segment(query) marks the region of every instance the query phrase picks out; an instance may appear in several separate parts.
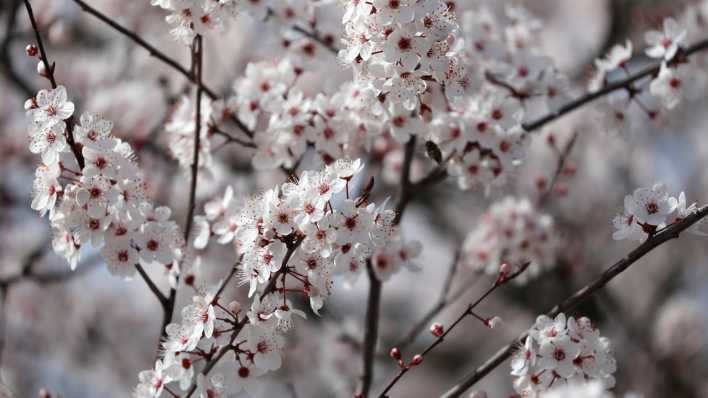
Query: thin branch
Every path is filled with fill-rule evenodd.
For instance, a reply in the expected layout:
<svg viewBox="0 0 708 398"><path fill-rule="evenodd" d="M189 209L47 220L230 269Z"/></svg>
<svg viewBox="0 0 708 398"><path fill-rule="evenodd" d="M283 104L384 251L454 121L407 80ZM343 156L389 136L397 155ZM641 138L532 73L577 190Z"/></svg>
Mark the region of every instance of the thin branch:
<svg viewBox="0 0 708 398"><path fill-rule="evenodd" d="M414 155L417 138L417 136L413 135L405 146L405 150L400 182L400 189L398 202L396 206L396 215L394 221L394 225L399 223L406 208L412 198L412 189L413 185L410 179L411 167Z"/></svg>
<svg viewBox="0 0 708 398"><path fill-rule="evenodd" d="M7 333L7 315L6 315L8 292L8 287L2 286L0 289L0 368L2 368L2 361L3 357L4 349L6 345Z"/></svg>
<svg viewBox="0 0 708 398"><path fill-rule="evenodd" d="M374 376L374 362L378 337L378 329L382 284L376 275L370 260L367 260L367 274L370 282L368 299L367 304L365 333L362 353L363 359L362 385L360 395L365 398L368 396ZM411 167L414 155L417 137L414 134L409 140L405 147L405 151L401 174L400 184L399 197L396 207L396 214L393 222L396 225L400 223L403 213L411 199L411 189L413 185L410 180Z"/></svg>
<svg viewBox="0 0 708 398"><path fill-rule="evenodd" d="M544 192L538 199L538 207L542 207L547 201L552 193L557 182L562 172L568 158L576 142L578 136L578 132L574 131L569 141L568 141L559 155L556 169L548 187Z"/></svg>
<svg viewBox="0 0 708 398"><path fill-rule="evenodd" d="M235 326L228 344L222 346L214 357L208 361L201 373L206 376L226 354L229 351L233 348L233 343L243 329L249 322L248 316L244 315L242 319ZM281 268L277 272L272 275L268 283L260 296L261 301L266 296L277 290L277 282L280 277L288 271L287 265L292 256L304 239L300 239L295 242L288 245L288 250L285 255L281 264ZM196 385L194 382L185 397L188 398L192 396L196 390ZM236 272L236 267L234 267L222 286L219 290L223 290L223 287Z"/></svg>
<svg viewBox="0 0 708 398"><path fill-rule="evenodd" d="M522 274L528 267L531 263L526 263L513 273L506 275L500 274L491 287L484 292L478 299L469 304L465 311L461 313L457 319L419 355L421 360L436 347L443 342L446 336L464 319L468 316L474 315L474 309L497 289ZM392 379L379 396L379 398L385 398L390 390L402 379L405 374L418 365L417 364L411 365L412 364L405 365L401 362L399 373Z"/></svg>
<svg viewBox="0 0 708 398"><path fill-rule="evenodd" d="M54 74L55 70L55 65L52 63L50 64L39 29L29 0L24 0L24 2L32 27L34 31L41 58L45 68L47 78L50 82L53 89L58 87ZM80 168L83 169L85 162L80 148L75 141L73 133L73 116L66 121L66 135L67 141L75 157Z"/></svg>
<svg viewBox="0 0 708 398"><path fill-rule="evenodd" d="M196 83L196 99L195 104L196 108L195 115L194 142L193 156L191 166L191 175L189 195L184 235L185 244L189 247L194 215L198 177L201 129L201 104L203 91L202 80L203 50L201 35L196 35L192 47L192 59L193 79ZM179 275L174 287L171 288L166 301L163 305L164 313L161 327L160 342L167 336L166 326L172 321L176 304L177 288L179 284Z"/></svg>
<svg viewBox="0 0 708 398"><path fill-rule="evenodd" d="M210 99L214 100L219 98L216 92L201 81L197 81L195 76L188 70L172 58L161 51L134 32L116 22L81 0L72 0L85 12L97 18L148 51L150 55L156 58L177 71L190 81L191 83L199 86ZM235 115L231 115L231 119L241 131L249 137L252 138L255 134Z"/></svg>
<svg viewBox="0 0 708 398"><path fill-rule="evenodd" d="M321 37L313 27L313 31L310 31L298 25L293 25L292 28L295 31L307 37L320 44L336 56L340 50L330 41L328 41Z"/></svg>
<svg viewBox="0 0 708 398"><path fill-rule="evenodd" d="M703 206L699 210L683 219L660 230L632 251L626 256L604 271L600 276L568 298L554 307L546 314L550 317L554 317L560 313L571 310L587 299L636 262L657 247L670 240L678 238L681 233L708 215L708 206ZM459 397L467 390L497 367L507 360L513 353L516 347L522 344L528 334L528 330L518 338L503 347L480 366L462 379L459 383L446 392L443 397L448 398Z"/></svg>
<svg viewBox="0 0 708 398"><path fill-rule="evenodd" d="M201 107L203 90L201 85L202 79L203 50L202 43L202 39L201 35L196 35L194 43L195 73L197 85L196 96L196 108L193 153L191 168L191 182L189 194L189 201L188 203L186 225L184 235L186 241L190 238L190 234L193 223L193 217L195 209L196 191L198 178L201 132Z"/></svg>
<svg viewBox="0 0 708 398"><path fill-rule="evenodd" d="M559 109L522 126L527 133L538 129L568 113L573 111L588 103L618 90L630 88L634 82L649 76L656 76L661 68L662 61L658 61L623 79L607 85L601 89L587 94L560 107ZM705 39L690 46L685 49L681 49L674 58L673 62L684 61L692 54L704 50L708 48L708 39Z"/></svg>
<svg viewBox="0 0 708 398"><path fill-rule="evenodd" d="M167 301L168 301L167 297L163 294L154 282L149 276L144 269L141 264L136 264L135 267L141 277L142 278L158 300L163 308L167 305Z"/></svg>
<svg viewBox="0 0 708 398"><path fill-rule="evenodd" d="M382 282L379 280L374 271L370 259L367 263L367 273L370 285L367 306L365 326L365 331L362 355L363 357L363 366L362 385L360 395L364 398L368 396L372 384L374 373L374 360L377 343L381 293Z"/></svg>
<svg viewBox="0 0 708 398"><path fill-rule="evenodd" d="M633 83L648 76L652 76L658 74L661 66L661 62L656 62L621 80L607 85L601 89L584 95L563 105L557 110L549 113L531 122L523 124L522 127L527 133L537 130L588 103L622 89L630 89ZM440 165L434 169L425 177L415 184L414 192L435 184L447 178L448 174L444 166ZM708 49L708 37L690 46L685 49L681 49L672 62L685 61L693 54Z"/></svg>
<svg viewBox="0 0 708 398"><path fill-rule="evenodd" d="M456 301L469 289L470 285L466 279L459 288L451 292L452 283L455 278L459 264L460 250L457 250L453 261L451 265L445 280L438 299L434 306L427 312L423 316L420 320L413 325L407 334L394 345L396 348L403 349L415 341L419 335L430 323L433 318L449 305Z"/></svg>
<svg viewBox="0 0 708 398"><path fill-rule="evenodd" d="M16 24L19 7L22 5L22 0L13 0L6 11L7 13L7 19L5 23L5 35L1 44L0 45L0 63L3 67L5 77L11 82L26 96L31 97L35 91L15 69L10 55L11 43L13 39L13 34Z"/></svg>

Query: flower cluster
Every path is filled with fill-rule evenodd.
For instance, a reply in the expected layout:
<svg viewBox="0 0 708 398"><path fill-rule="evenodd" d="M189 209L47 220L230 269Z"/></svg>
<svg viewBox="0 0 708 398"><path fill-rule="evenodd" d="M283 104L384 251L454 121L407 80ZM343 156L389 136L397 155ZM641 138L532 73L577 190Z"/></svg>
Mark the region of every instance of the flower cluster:
<svg viewBox="0 0 708 398"><path fill-rule="evenodd" d="M189 170L193 160L195 140L194 141L195 119L195 106L185 94L177 100L169 119L164 127L169 137L168 144L170 153L179 163L182 170ZM201 100L200 119L199 168L208 171L212 169L213 164L211 139L212 139L211 129L215 128L213 120L211 101L205 98Z"/></svg>
<svg viewBox="0 0 708 398"><path fill-rule="evenodd" d="M206 32L214 30L219 31L224 31L228 22L236 14L238 2L233 0L150 0L151 5L160 7L172 13L165 18L172 27L170 34L177 40L186 45L190 45L197 34L202 34Z"/></svg>
<svg viewBox="0 0 708 398"><path fill-rule="evenodd" d="M306 97L300 89L295 86L298 77L302 71L295 68L288 58L275 63L267 62L251 63L247 65L245 76L237 80L234 85L235 94L224 103L216 105L221 112L214 116L235 115L250 129L258 131L254 138L256 153L252 161L256 169L270 169L283 165L289 168L297 162L309 146L313 147L325 164L354 153L359 133L345 109L343 95L339 94L328 96L321 94L314 98Z"/></svg>
<svg viewBox="0 0 708 398"><path fill-rule="evenodd" d="M616 371L616 363L612 353L609 340L601 336L588 318L567 318L562 312L554 320L544 315L538 317L523 346L514 356L511 363L511 374L516 377L514 384L515 390L524 397L537 397L546 391L555 389L569 384L596 381L600 383L605 390L614 387L615 380L612 374Z"/></svg>
<svg viewBox="0 0 708 398"><path fill-rule="evenodd" d="M359 161L338 160L320 172L303 172L297 182L290 182L252 198L238 198L229 187L223 199L207 203L205 208L206 218L211 225L211 232L221 244L234 244L238 253L244 255L241 277L243 282L250 285L249 296L253 296L258 286L267 282L272 274L281 269L283 260L288 260L306 282L307 291L313 310L317 311L328 294L333 272L344 274L347 280L352 281L366 268L366 262L371 261L374 270L382 281L419 254L420 248L416 242L404 243L399 236L393 211L367 203L370 186L357 198L350 198L350 181L364 168ZM297 242L297 250L287 247L290 241ZM293 252L291 258L286 255L289 251Z"/></svg>
<svg viewBox="0 0 708 398"><path fill-rule="evenodd" d="M190 388L194 375L193 361L196 357L208 355L206 349L218 338L232 332L231 345L240 332L243 339L233 346L237 360L238 389L243 388L250 394L254 394L258 385L255 378L280 368L284 339L283 334L294 326L293 316L306 317L305 313L294 306L287 295L301 294L308 299L313 312L318 313L331 293L335 275L341 275L346 284L352 283L369 265L379 279L384 280L403 267L414 267L411 261L420 253L420 243L404 242L398 232L393 211L368 203L370 185L356 198L349 197L352 180L364 168L359 161L338 160L320 172L305 171L293 182L289 182L254 197L238 197L229 186L223 198L206 203L204 215L195 220L200 232L193 238L196 249L206 248L212 235L220 244L232 244L240 258L237 273L240 283L249 285L249 295L253 300L249 310L244 316L238 303L219 303L220 283L193 298L193 303L182 309L182 322L167 325L167 337L163 345L165 356L151 369L141 373L135 397L158 397L167 383L178 383L182 389ZM210 384L216 392L220 387L220 378Z"/></svg>
<svg viewBox="0 0 708 398"><path fill-rule="evenodd" d="M627 239L642 242L657 231L672 223L677 222L698 210L695 203L687 205L685 195L682 191L677 198L669 195L664 184L658 183L649 188L638 188L630 195L625 196L624 203L624 213L616 215L612 222L616 230L613 234L614 240L622 240ZM696 228L690 229L694 232L698 232Z"/></svg>
<svg viewBox="0 0 708 398"><path fill-rule="evenodd" d="M383 104L382 113L396 128L393 135L398 141L406 142L411 133L417 133L413 122L408 126L402 125L409 116L415 119L420 117L420 96L426 91L429 81L447 87L450 95L460 94L466 74L464 68L452 53L451 45L458 28L453 13L444 2L437 0L414 1L410 0L376 0L372 2L348 2L343 20L346 48L340 51L341 61L353 66L357 80L364 86L376 90Z"/></svg>
<svg viewBox="0 0 708 398"><path fill-rule="evenodd" d="M224 32L239 13L246 13L259 20L264 20L272 16L280 21L289 22L308 21L313 14L314 5L307 1L270 0L150 0L151 5L160 7L171 13L165 19L172 27L170 34L176 40L181 42L185 45L190 45L197 34L202 35L211 31Z"/></svg>
<svg viewBox="0 0 708 398"><path fill-rule="evenodd" d="M68 100L65 88L60 86L53 90L42 90L25 104L29 118L30 151L41 155L42 164L37 168L33 185L32 208L44 215L48 213L54 235L53 244L54 250L66 258L73 270L77 266L82 244L89 244L101 252L111 273L123 277L133 276L136 264L151 265L157 262L173 272L179 272L173 263L180 258L184 243L178 226L170 218L170 208L154 206L147 200L144 181L135 161L135 155L129 145L111 134L112 123L95 114L85 113L80 116L80 124L68 126L67 121L74 112L74 104ZM85 163L81 170L72 150L79 151ZM69 133L76 141L70 146Z"/></svg>
<svg viewBox="0 0 708 398"><path fill-rule="evenodd" d="M694 62L686 57L685 48L698 32L705 32L705 19L708 15L708 9L698 7L689 9L680 17L680 22L671 17L664 20L662 30L645 33L646 48L645 53L648 57L662 61L658 72L608 96L602 105L604 112L611 117L603 118L605 127L612 131L625 132L631 129L631 110L635 108L651 120L661 120L685 98L693 98L705 85L705 78L698 78L701 74L700 68L695 66L702 64L701 60ZM630 40L623 45L615 45L604 58L596 60L596 73L589 86L590 91L598 91L616 80L628 76L632 70L633 45Z"/></svg>
<svg viewBox="0 0 708 398"><path fill-rule="evenodd" d="M528 199L519 199L508 197L496 203L480 218L478 226L467 236L462 246L461 259L469 267L478 271L483 271L491 275L499 275L501 264L507 264L515 270L529 262L528 269L516 279L519 283L523 283L536 276L544 270L553 266L555 262L555 256L558 239L551 217L536 210Z"/></svg>

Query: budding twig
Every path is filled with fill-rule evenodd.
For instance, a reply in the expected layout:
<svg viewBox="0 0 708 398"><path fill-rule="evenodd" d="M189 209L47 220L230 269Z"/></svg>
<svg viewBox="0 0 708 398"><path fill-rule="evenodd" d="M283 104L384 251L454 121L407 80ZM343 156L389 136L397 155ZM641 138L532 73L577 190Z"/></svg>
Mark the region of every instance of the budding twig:
<svg viewBox="0 0 708 398"><path fill-rule="evenodd" d="M500 273L491 287L484 292L478 299L468 305L464 312L461 313L459 317L422 352L413 358L419 358L415 365L420 364L425 356L444 341L445 337L465 318L471 315L481 320L483 320L474 313L474 309L483 301L496 290L521 274L527 269L530 263L525 263L517 270L510 274L506 274L504 270ZM379 398L385 398L387 394L402 378L407 372L411 370L413 366L405 366L400 368L399 372L388 384L379 396Z"/></svg>
<svg viewBox="0 0 708 398"><path fill-rule="evenodd" d="M50 82L53 89L58 87L54 74L55 70L55 64L49 62L49 61L37 23L29 0L24 0L25 5L35 36L40 53L41 60L46 71L46 77ZM66 139L76 159L80 169L83 169L85 164L83 155L81 149L75 141L73 133L74 121L73 123L73 116L66 121Z"/></svg>

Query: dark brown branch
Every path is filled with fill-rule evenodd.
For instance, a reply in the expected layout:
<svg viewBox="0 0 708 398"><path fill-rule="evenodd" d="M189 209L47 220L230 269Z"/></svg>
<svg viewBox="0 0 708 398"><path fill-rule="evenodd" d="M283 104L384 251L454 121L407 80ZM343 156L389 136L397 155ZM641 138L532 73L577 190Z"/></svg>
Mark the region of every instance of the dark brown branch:
<svg viewBox="0 0 708 398"><path fill-rule="evenodd" d="M363 361L362 386L360 395L364 398L368 396L374 376L374 362L378 337L378 329L382 283L375 274L372 263L369 259L367 262L367 274L370 282L365 325L365 333L362 353ZM395 211L396 215L394 221L396 225L400 223L403 213L411 198L411 189L413 185L410 180L411 167L414 155L417 138L414 134L409 140L405 147L405 151L401 174L399 196Z"/></svg>
<svg viewBox="0 0 708 398"><path fill-rule="evenodd" d="M156 58L177 71L185 77L193 84L198 85L210 99L215 100L219 98L216 92L201 81L198 82L193 74L173 59L149 43L137 34L129 29L124 27L81 0L73 0L82 10L102 21L140 46L148 51L150 55ZM254 134L236 115L231 115L231 119L241 131L249 137L252 138Z"/></svg>
<svg viewBox="0 0 708 398"><path fill-rule="evenodd" d="M621 80L607 85L601 89L587 94L560 107L557 111L548 113L548 114L532 122L522 125L523 129L527 132L534 131L559 118L579 108L584 105L618 90L631 88L634 82L646 77L657 75L663 61L658 61ZM708 39L704 39L678 52L673 62L684 61L694 53L705 50L708 46Z"/></svg>
<svg viewBox="0 0 708 398"><path fill-rule="evenodd" d="M465 311L461 313L459 317L438 337L419 355L423 358L440 344L444 341L445 337L464 319L468 316L474 315L474 309L497 289L522 274L528 267L531 263L526 263L512 274L506 275L499 275L491 287L484 292L478 299L468 305ZM410 365L400 365L399 373L392 379L379 396L379 398L385 398L390 390L403 378L403 376L417 365Z"/></svg>
<svg viewBox="0 0 708 398"><path fill-rule="evenodd" d="M196 102L194 140L193 156L191 166L191 176L186 220L184 232L184 240L188 248L191 244L190 241L194 215L198 177L201 128L201 104L203 91L202 80L203 48L201 35L196 35L192 47L192 59L193 79L196 83ZM176 304L177 288L179 284L179 275L175 287L171 288L167 299L163 304L164 315L161 327L160 342L166 337L166 327L172 320Z"/></svg>
<svg viewBox="0 0 708 398"><path fill-rule="evenodd" d="M559 314L573 309L606 285L613 279L654 249L667 241L678 238L681 233L708 215L708 206L703 206L699 210L680 221L670 225L659 231L636 248L623 258L607 269L597 278L561 303L552 308L547 314L551 318ZM463 378L460 382L445 393L442 397L449 398L458 397L480 380L505 361L513 354L515 347L523 343L529 332L524 332L521 336L499 350L479 367Z"/></svg>
<svg viewBox="0 0 708 398"><path fill-rule="evenodd" d="M136 264L135 266L138 273L145 282L150 289L158 300L163 308L167 305L168 300L152 280L140 264Z"/></svg>
<svg viewBox="0 0 708 398"><path fill-rule="evenodd" d="M395 224L399 224L406 208L412 198L413 187L410 178L411 167L414 155L417 138L414 134L405 146L405 150L400 182L400 189L398 202L395 209L396 213L394 221Z"/></svg>
<svg viewBox="0 0 708 398"><path fill-rule="evenodd" d="M368 298L365 325L365 333L362 353L363 361L363 366L362 385L360 395L364 398L368 396L372 384L374 373L374 363L378 334L378 330L382 282L377 277L370 260L367 263L367 273L370 285Z"/></svg>
<svg viewBox="0 0 708 398"><path fill-rule="evenodd" d="M23 0L13 0L9 7L5 10L7 18L5 22L5 35L0 46L0 66L2 64L4 76L12 83L27 97L33 96L35 91L15 69L12 60L10 53L14 30L16 26L18 12L19 8L22 4Z"/></svg>
<svg viewBox="0 0 708 398"><path fill-rule="evenodd" d="M29 0L24 0L24 1L31 24L34 31L38 47L40 51L41 60L45 68L47 78L50 82L53 89L58 87L54 74L55 70L55 65L49 61L43 42L31 5ZM66 135L67 141L75 157L80 168L83 169L85 162L80 148L75 141L73 133L73 128L74 124L72 115L66 122Z"/></svg>

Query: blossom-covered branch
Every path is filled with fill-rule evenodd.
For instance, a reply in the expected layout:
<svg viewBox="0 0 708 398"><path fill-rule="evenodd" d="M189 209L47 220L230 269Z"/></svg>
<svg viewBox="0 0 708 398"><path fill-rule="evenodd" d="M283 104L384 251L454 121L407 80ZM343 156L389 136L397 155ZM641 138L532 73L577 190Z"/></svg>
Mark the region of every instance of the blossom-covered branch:
<svg viewBox="0 0 708 398"><path fill-rule="evenodd" d="M708 206L703 206L695 212L657 232L622 259L617 262L607 269L596 279L579 290L574 294L548 311L547 316L554 317L559 314L573 309L606 285L612 280L654 249L666 242L679 237L680 233L688 229L708 215ZM446 398L460 397L467 390L513 355L516 349L523 344L529 332L525 332L521 336L500 349L496 353L445 393L442 395Z"/></svg>

